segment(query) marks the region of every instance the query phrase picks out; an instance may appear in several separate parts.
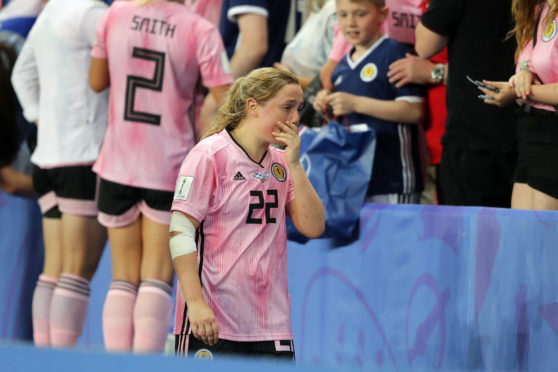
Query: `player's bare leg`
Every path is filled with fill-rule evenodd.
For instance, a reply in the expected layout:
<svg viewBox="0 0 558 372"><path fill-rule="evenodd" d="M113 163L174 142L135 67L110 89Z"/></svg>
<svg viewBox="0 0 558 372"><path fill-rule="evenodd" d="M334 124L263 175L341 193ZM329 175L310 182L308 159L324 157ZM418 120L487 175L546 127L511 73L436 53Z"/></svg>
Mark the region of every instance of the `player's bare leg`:
<svg viewBox="0 0 558 372"><path fill-rule="evenodd" d="M64 259L63 272L78 276L86 279L91 280L96 270L106 244L107 238L107 233L106 228L99 224L96 217L79 216L63 214L62 219L62 226L64 253Z"/></svg>
<svg viewBox="0 0 558 372"><path fill-rule="evenodd" d="M171 284L173 276L173 270L168 242L168 236L169 226L157 223L142 215L143 257L141 271L141 282L134 311L134 325L135 329L134 344L134 351L141 353L154 352L160 353L164 350L164 346L171 322L172 313Z"/></svg>

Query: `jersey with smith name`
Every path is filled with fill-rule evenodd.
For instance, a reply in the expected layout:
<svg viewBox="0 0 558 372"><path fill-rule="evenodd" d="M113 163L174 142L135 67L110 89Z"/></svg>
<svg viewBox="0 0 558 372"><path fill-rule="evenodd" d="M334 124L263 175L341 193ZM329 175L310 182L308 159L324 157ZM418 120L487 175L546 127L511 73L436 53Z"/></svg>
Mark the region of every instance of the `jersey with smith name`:
<svg viewBox="0 0 558 372"><path fill-rule="evenodd" d="M352 125L365 123L375 129L377 141L371 181L367 195L394 194L407 194L421 191L423 186L420 168L417 126L384 120L371 116L355 113L347 115L348 123ZM355 95L388 101L403 100L410 102L423 102L423 90L419 85L409 84L399 88L388 81L387 75L390 64L399 59L405 57L405 53L409 51L406 46L382 35L358 60L353 61L351 57L354 49L349 51L332 73L332 80L336 91L345 92Z"/></svg>
<svg viewBox="0 0 558 372"><path fill-rule="evenodd" d="M388 16L384 24L383 23L385 33L391 38L400 42L413 46L415 43L415 29L421 19L422 11L422 5L425 0L386 0L386 6L389 10Z"/></svg>
<svg viewBox="0 0 558 372"><path fill-rule="evenodd" d="M219 338L234 341L259 341L292 339L287 273L286 218L286 205L294 199L294 190L282 150L270 147L260 163L253 161L226 129L203 140L190 151L183 163L178 177L172 210L186 213L201 222L198 232L198 257L204 298L214 313L219 327ZM175 334L186 334L190 332L186 306L182 292L178 287L174 330Z"/></svg>
<svg viewBox="0 0 558 372"><path fill-rule="evenodd" d="M159 1L143 6L138 6L132 1L115 1L97 25L97 36L91 56L101 59L108 59L110 77L109 122L99 157L93 169L104 179L126 185L143 188L172 191L181 162L188 151L194 146L197 134L194 119L194 96L196 84L200 76L205 87L223 86L233 82L223 44L216 27L178 2L170 1Z"/></svg>

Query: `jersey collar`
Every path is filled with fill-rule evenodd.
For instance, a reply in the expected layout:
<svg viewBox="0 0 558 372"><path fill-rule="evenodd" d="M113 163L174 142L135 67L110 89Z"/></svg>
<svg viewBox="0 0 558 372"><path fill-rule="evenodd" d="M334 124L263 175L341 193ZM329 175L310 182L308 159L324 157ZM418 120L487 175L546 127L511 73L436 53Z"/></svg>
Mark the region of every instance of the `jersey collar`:
<svg viewBox="0 0 558 372"><path fill-rule="evenodd" d="M382 35L378 40L371 45L367 51L360 56L358 60L352 62L351 55L354 51L354 47L347 53L345 57L349 66L351 69L355 69L364 59L376 49L387 37L386 35Z"/></svg>
<svg viewBox="0 0 558 372"><path fill-rule="evenodd" d="M259 162L254 160L250 156L246 151L236 140L233 136L230 129L226 128L225 133L226 131L226 134L235 145L242 150L248 159L262 168L264 168L263 163L266 158L269 151L266 151Z"/></svg>

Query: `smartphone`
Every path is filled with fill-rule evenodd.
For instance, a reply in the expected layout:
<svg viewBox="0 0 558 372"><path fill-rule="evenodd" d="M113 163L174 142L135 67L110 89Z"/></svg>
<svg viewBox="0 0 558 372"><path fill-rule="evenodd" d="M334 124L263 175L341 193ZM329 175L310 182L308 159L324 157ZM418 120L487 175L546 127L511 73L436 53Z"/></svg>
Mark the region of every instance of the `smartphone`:
<svg viewBox="0 0 558 372"><path fill-rule="evenodd" d="M493 86L488 85L478 80L471 79L468 75L466 76L469 81L470 82L475 85L489 90L493 91L497 93L499 92L499 89Z"/></svg>

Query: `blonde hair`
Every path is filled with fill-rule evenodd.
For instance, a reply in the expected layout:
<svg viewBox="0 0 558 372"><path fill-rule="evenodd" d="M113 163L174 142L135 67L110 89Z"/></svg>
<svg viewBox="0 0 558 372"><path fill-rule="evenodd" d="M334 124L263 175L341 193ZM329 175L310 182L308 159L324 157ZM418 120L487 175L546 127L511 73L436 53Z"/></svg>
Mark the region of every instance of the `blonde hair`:
<svg viewBox="0 0 558 372"><path fill-rule="evenodd" d="M254 70L246 76L238 78L231 87L227 93L225 100L207 131L202 138L206 138L226 128L231 130L237 128L238 126L246 116L246 103L249 98L252 98L260 104L264 104L277 95L282 88L290 84L299 84L297 77L293 74L276 68L268 67Z"/></svg>
<svg viewBox="0 0 558 372"><path fill-rule="evenodd" d="M381 9L385 7L385 0L348 0L354 3L357 3L368 2L375 6L379 9ZM340 0L336 0L337 3Z"/></svg>
<svg viewBox="0 0 558 372"><path fill-rule="evenodd" d="M317 13L324 5L328 0L308 0L307 3L307 11L308 13L315 12Z"/></svg>
<svg viewBox="0 0 558 372"><path fill-rule="evenodd" d="M517 49L515 55L515 60L517 61L520 53L533 39L535 33L536 21L539 13L544 4L545 0L512 0L512 14L515 21L515 27L508 33L508 37L514 36L517 41ZM554 3L551 7L546 17L538 21L545 27L558 15L558 4Z"/></svg>
<svg viewBox="0 0 558 372"><path fill-rule="evenodd" d="M150 4L161 0L134 0L133 3L135 5L139 6L143 6L150 5Z"/></svg>

